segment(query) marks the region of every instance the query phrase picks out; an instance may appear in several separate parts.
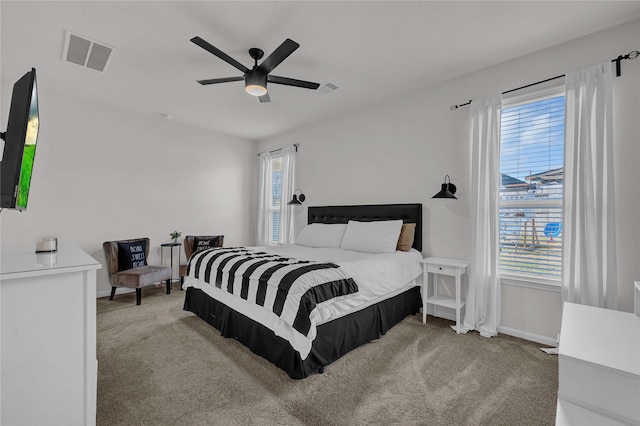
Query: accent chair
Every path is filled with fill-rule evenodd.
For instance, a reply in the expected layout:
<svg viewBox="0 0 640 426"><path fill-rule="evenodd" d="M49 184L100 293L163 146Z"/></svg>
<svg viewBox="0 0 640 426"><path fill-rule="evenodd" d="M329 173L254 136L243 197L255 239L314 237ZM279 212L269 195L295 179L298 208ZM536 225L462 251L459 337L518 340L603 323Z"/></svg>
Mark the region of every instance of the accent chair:
<svg viewBox="0 0 640 426"><path fill-rule="evenodd" d="M172 272L171 267L167 266L158 266L148 265L146 261L148 257L150 244L149 238L140 238L136 239L109 241L103 243L103 248L106 256L108 273L112 287L109 300L113 300L117 287L136 288L136 304L141 305L141 293L142 287L158 282L166 281L166 293L170 295Z"/></svg>

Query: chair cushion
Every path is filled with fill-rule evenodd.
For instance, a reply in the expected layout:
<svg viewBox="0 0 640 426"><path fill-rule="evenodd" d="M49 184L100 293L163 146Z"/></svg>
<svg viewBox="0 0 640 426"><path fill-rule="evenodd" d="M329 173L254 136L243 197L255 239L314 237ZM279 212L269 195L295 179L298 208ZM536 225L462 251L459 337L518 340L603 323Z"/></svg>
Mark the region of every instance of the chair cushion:
<svg viewBox="0 0 640 426"><path fill-rule="evenodd" d="M147 241L144 239L130 241L117 243L118 249L118 270L122 271L147 265L146 259L147 245Z"/></svg>
<svg viewBox="0 0 640 426"><path fill-rule="evenodd" d="M139 288L151 284L167 280L172 278L172 271L170 266L155 266L147 265L142 267L134 268L111 274L111 282L112 286L119 287Z"/></svg>

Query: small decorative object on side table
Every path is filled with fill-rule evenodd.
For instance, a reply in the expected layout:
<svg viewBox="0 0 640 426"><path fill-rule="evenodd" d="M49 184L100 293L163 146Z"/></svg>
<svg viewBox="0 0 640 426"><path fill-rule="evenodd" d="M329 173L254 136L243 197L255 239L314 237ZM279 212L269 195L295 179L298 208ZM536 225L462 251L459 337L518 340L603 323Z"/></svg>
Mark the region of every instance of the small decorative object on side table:
<svg viewBox="0 0 640 426"><path fill-rule="evenodd" d="M427 304L434 304L434 314L437 306L455 309L456 313L456 325L451 327L458 333L460 333L461 327L461 310L465 304L465 300L461 300L462 290L461 277L468 273L469 265L467 261L456 259L436 257L429 257L422 260L423 270L423 284L422 288L423 312L423 323L426 323L426 318ZM455 277L455 297L438 296L438 275L441 274ZM430 272L434 274L434 287L433 296L428 297L429 277Z"/></svg>
<svg viewBox="0 0 640 426"><path fill-rule="evenodd" d="M174 230L171 234L170 232L170 236L172 239L174 244L177 243L177 240L180 236L181 238L181 232L177 231Z"/></svg>

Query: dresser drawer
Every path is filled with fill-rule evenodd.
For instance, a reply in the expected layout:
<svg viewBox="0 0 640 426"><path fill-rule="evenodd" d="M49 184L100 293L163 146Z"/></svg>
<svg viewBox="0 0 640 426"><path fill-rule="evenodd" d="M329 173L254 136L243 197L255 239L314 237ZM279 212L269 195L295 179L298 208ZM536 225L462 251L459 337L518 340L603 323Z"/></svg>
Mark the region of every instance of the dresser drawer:
<svg viewBox="0 0 640 426"><path fill-rule="evenodd" d="M442 265L428 265L426 270L430 273L441 274L453 276L457 275L456 274L456 269L457 268L448 266Z"/></svg>

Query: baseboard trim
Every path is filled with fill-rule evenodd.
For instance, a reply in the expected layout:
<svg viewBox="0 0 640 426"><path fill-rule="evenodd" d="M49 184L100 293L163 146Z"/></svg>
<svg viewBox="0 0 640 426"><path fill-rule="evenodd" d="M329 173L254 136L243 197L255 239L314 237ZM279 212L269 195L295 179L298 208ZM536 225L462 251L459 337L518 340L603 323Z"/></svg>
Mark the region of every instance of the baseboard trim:
<svg viewBox="0 0 640 426"><path fill-rule="evenodd" d="M116 295L122 294L131 293L135 292L135 288L131 288L121 287L116 290ZM110 295L111 290L109 289L110 290L105 290L96 292L96 297L99 298L111 296Z"/></svg>
<svg viewBox="0 0 640 426"><path fill-rule="evenodd" d="M503 326L498 326L498 332L504 334L512 336L539 343L545 345L553 347L557 346L556 338L555 339L540 335Z"/></svg>
<svg viewBox="0 0 640 426"><path fill-rule="evenodd" d="M499 326L497 330L500 333L515 337L521 338L527 340L553 347L557 346L556 339L508 327ZM427 314L455 322L455 311L445 308L439 307L438 310L437 315L434 315L434 307L429 305L427 308Z"/></svg>
<svg viewBox="0 0 640 426"><path fill-rule="evenodd" d="M432 305L427 305L427 314L435 317L442 318L455 322L456 319L455 314L455 310L450 309L442 307L437 307L437 316L436 313L436 307ZM461 321L464 317L464 312L461 312Z"/></svg>

